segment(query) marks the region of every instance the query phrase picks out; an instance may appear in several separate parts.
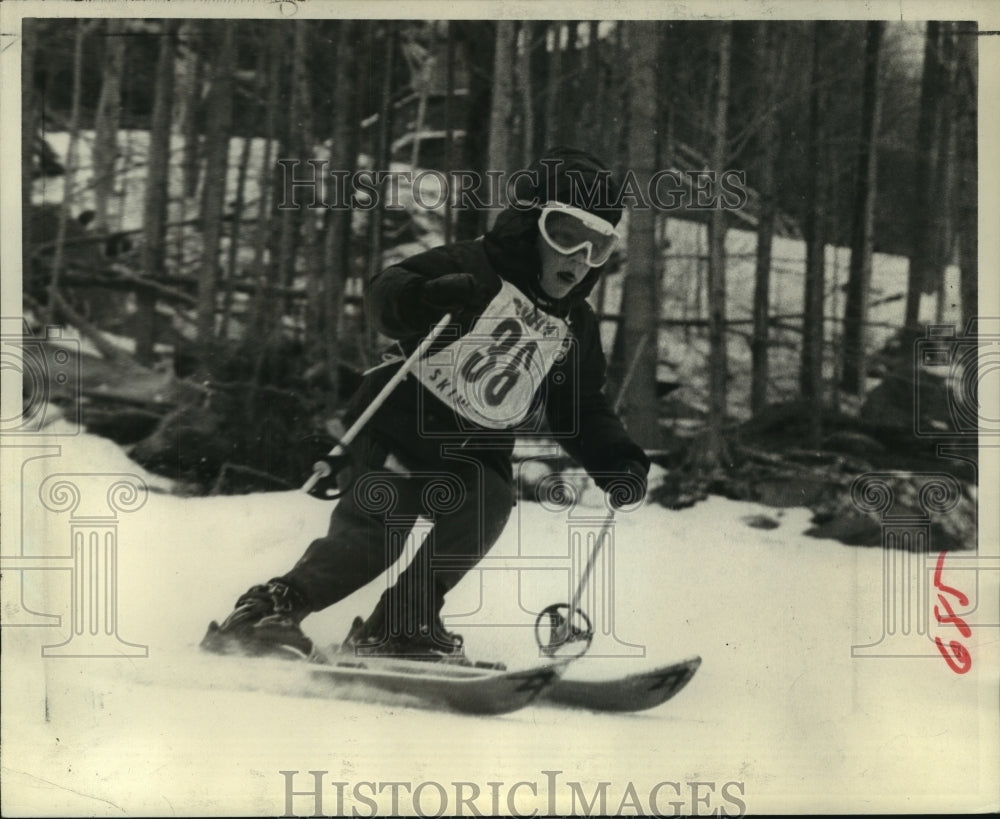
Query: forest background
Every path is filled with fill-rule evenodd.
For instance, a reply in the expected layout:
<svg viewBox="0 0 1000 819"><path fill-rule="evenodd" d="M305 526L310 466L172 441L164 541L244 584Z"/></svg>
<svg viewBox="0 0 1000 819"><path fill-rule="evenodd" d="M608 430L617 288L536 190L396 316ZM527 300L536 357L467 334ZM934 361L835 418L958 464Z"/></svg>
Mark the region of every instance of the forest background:
<svg viewBox="0 0 1000 819"><path fill-rule="evenodd" d="M592 297L610 362L608 395L666 475L652 498L676 509L713 494L812 508L816 533L858 543L880 543L879 522L853 505L849 489L856 476L879 469L897 470L905 506L907 470L951 471L962 483L966 497L937 534L948 547L968 547L975 531L976 468L965 453L942 453L941 443L975 440L976 396L968 385L977 310L977 56L975 23L851 21L713 22L631 21L34 19L25 21L22 64L23 313L30 333L43 338L49 325L69 326L79 336L77 376L24 399L39 418L75 414L88 430L113 438L139 463L174 480L178 492L194 494L279 490L300 484L340 430L336 420L361 375L390 345L371 328L362 309L365 283L376 270L428 246L482 235L496 210L462 208L403 186L399 210L378 195L352 209L310 208L300 185L313 159L345 173L376 169L447 174L524 168L548 146L567 143L592 151L643 182L666 169L689 191L729 170L741 173L748 199L742 208L632 209L622 227L626 238ZM522 452L536 467L520 488L530 496L540 476L574 469L560 455ZM918 354L930 344L947 350L928 367Z"/></svg>

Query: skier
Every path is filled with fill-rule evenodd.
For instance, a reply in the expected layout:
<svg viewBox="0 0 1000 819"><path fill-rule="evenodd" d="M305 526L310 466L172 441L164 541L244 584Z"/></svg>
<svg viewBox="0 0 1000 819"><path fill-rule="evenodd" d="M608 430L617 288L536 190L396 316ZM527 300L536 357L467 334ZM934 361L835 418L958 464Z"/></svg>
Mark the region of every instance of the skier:
<svg viewBox="0 0 1000 819"><path fill-rule="evenodd" d="M519 175L514 203L503 210L486 236L424 251L377 274L368 287L367 306L378 329L410 354L438 321L450 314L452 333L439 336L417 368L394 389L350 447L362 468L334 509L327 535L313 541L291 571L246 591L221 626L213 622L201 646L219 652L310 655L314 646L299 625L306 616L340 601L380 575L403 555L405 537L420 515L433 523L430 533L366 620L356 618L343 647L354 651L437 659L463 656L461 637L446 630L440 618L446 595L480 561L502 533L514 503L512 456L515 438L541 434L554 439L586 469L616 508L644 499L650 459L629 436L603 394L605 364L595 314L586 300L614 249L621 212L618 187L607 168L592 153L559 146ZM355 418L398 368L392 363L370 370L349 409L347 419Z"/></svg>

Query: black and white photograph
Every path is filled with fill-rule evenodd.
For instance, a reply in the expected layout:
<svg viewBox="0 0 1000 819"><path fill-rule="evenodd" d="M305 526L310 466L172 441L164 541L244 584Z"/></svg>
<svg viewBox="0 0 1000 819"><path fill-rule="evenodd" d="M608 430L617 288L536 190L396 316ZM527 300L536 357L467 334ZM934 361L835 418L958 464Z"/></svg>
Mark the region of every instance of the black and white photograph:
<svg viewBox="0 0 1000 819"><path fill-rule="evenodd" d="M0 7L0 582L0 813L12 817L219 816L669 816L975 814L1000 810L1000 10L989 2L923 2L463 3L272 0L173 2L7 0Z"/></svg>

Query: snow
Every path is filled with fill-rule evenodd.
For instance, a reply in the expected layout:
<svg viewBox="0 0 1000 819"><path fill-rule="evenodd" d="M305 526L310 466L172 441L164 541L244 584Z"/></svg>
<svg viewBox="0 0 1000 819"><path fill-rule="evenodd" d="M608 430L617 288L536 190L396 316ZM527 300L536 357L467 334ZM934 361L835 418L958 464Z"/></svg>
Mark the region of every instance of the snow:
<svg viewBox="0 0 1000 819"><path fill-rule="evenodd" d="M116 516L118 635L124 642L148 647L148 657L42 657L41 647L64 643L71 625L70 571L3 571L3 815L277 815L286 813L286 771L294 771L287 790L310 791L313 770L323 771L323 812L368 815L374 798L381 813L436 814L443 793L451 816L461 795L479 794L462 812L498 813L579 813L604 788L607 812L701 812L780 812L979 811L998 807L997 571L949 572L946 579L973 597L965 615L976 627L965 643L974 660L969 674L953 674L928 638L921 642L923 656L852 657L852 647L877 642L882 632L883 553L802 536L810 521L807 509L776 510L715 497L680 512L651 506L618 517L613 534L614 595L600 597L613 610L615 642L589 607L599 631L591 653L572 673L600 676L699 654L704 664L686 689L660 708L636 715L610 715L538 705L501 717L474 717L426 710L404 700L371 702L327 698L292 665L202 656L195 648L209 620L222 618L245 587L285 571L325 525L332 505L294 492L199 498L174 497L163 480L147 474L113 444L55 421L38 436L3 445L3 555L67 556L72 527L98 526L113 474L133 474L150 484L144 504ZM567 528L603 518L599 495L586 492L573 510L520 502L484 571L469 574L448 600L447 622L464 632L471 655L519 665L533 662L533 611L567 598ZM340 639L355 613L366 613L380 589L377 581L346 601L306 620L305 629L322 644ZM77 512L52 512L41 504L47 476L69 474L82 491ZM293 796L293 814L313 815L314 798ZM744 521L765 514L775 528L753 528ZM392 811L390 782L401 782L398 809ZM929 635L957 636L932 622ZM625 644L644 644L642 657Z"/></svg>

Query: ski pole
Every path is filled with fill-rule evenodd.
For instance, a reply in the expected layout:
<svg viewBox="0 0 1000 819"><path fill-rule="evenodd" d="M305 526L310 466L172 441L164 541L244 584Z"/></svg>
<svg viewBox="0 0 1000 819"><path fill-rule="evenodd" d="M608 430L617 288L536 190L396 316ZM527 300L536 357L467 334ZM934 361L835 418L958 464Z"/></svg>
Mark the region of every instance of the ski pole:
<svg viewBox="0 0 1000 819"><path fill-rule="evenodd" d="M582 595L604 543L614 521L615 511L611 509L602 525L597 537L597 541L588 558L577 586L569 604L566 622L567 638L575 615L579 609Z"/></svg>
<svg viewBox="0 0 1000 819"><path fill-rule="evenodd" d="M598 533L597 541L586 562L570 603L549 605L539 613L536 619L535 632L536 641L542 653L547 656L555 656L558 650L569 643L583 643L582 647L575 656L580 656L588 650L594 635L592 623L580 605L583 593L614 520L614 510L611 508ZM578 614L581 626L574 624Z"/></svg>
<svg viewBox="0 0 1000 819"><path fill-rule="evenodd" d="M313 473L303 486L303 491L311 494L318 482L330 477L334 471L331 459L346 455L346 449L381 406L399 383L410 373L432 344L451 321L451 313L446 313L395 373L327 455L314 464Z"/></svg>

